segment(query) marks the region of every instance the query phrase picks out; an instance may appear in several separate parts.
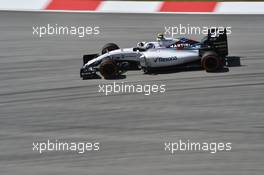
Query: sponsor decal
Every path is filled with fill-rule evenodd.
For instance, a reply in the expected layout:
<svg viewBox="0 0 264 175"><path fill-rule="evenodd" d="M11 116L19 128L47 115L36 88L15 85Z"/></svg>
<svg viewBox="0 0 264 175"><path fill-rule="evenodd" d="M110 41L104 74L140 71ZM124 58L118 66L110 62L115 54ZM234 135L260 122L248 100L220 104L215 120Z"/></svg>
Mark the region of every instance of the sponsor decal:
<svg viewBox="0 0 264 175"><path fill-rule="evenodd" d="M154 60L155 64L157 62L167 62L176 61L177 59L177 57L173 56L175 57L164 57L166 58L159 57L155 58Z"/></svg>

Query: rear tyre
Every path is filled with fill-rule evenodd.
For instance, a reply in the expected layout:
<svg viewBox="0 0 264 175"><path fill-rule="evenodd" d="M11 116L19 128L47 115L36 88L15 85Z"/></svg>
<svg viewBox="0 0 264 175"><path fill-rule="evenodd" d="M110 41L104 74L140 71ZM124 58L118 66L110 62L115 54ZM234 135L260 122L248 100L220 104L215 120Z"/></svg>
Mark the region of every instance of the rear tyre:
<svg viewBox="0 0 264 175"><path fill-rule="evenodd" d="M99 68L99 70L102 76L106 79L111 79L117 77L119 72L118 66L116 64L113 60L107 60L102 63L101 64Z"/></svg>
<svg viewBox="0 0 264 175"><path fill-rule="evenodd" d="M202 57L201 62L202 66L206 71L207 72L215 72L221 69L222 67L223 69L223 60L214 52L205 52L203 56Z"/></svg>
<svg viewBox="0 0 264 175"><path fill-rule="evenodd" d="M118 45L117 45L114 43L109 43L105 45L104 45L102 49L102 54L104 54L111 51L119 49Z"/></svg>

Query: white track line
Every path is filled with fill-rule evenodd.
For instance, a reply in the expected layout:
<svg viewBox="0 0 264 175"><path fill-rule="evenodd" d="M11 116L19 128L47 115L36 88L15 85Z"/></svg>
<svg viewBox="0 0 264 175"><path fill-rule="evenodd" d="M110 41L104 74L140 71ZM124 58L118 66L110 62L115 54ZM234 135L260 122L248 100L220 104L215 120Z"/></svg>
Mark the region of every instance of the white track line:
<svg viewBox="0 0 264 175"><path fill-rule="evenodd" d="M40 9L45 9L50 1L51 0L0 0L0 9L7 10L24 10L33 9L37 9L42 10Z"/></svg>

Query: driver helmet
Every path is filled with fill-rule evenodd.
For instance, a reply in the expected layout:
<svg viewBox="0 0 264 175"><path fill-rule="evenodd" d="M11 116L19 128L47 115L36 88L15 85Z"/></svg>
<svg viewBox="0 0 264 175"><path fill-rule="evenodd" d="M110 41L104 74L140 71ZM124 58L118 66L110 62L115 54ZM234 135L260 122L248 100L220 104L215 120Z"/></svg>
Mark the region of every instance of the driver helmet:
<svg viewBox="0 0 264 175"><path fill-rule="evenodd" d="M146 42L139 42L137 45L138 48L144 48Z"/></svg>
<svg viewBox="0 0 264 175"><path fill-rule="evenodd" d="M146 49L148 49L155 48L155 47L153 43L149 43L146 45Z"/></svg>

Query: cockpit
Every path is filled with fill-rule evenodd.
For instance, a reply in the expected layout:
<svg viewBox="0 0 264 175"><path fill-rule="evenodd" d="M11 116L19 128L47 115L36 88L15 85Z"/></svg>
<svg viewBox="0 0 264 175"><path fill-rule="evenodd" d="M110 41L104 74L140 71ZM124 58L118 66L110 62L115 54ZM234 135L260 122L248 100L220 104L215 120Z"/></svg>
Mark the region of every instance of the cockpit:
<svg viewBox="0 0 264 175"><path fill-rule="evenodd" d="M141 51L147 51L145 50L156 48L155 44L152 42L140 42L136 45L138 46L132 50L136 50Z"/></svg>

